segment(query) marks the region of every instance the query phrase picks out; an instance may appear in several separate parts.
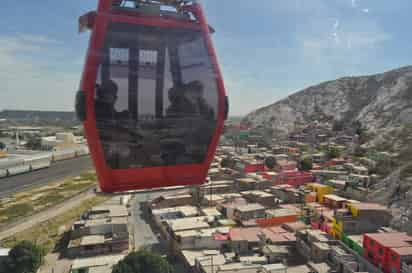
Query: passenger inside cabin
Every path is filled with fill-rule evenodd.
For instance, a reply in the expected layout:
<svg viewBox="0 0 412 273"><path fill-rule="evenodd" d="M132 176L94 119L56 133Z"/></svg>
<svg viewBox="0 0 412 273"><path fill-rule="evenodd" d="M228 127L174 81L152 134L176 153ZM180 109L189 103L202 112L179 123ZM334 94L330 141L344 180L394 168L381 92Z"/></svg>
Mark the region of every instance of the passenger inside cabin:
<svg viewBox="0 0 412 273"><path fill-rule="evenodd" d="M211 132L210 128L214 127L214 111L208 104L203 94L204 89L203 84L199 81L193 81L186 84L176 85L169 90L169 95L170 105L166 111L167 118L176 119L174 122L178 122L177 128L185 128L186 133L179 135L182 130L174 132L176 141L173 143L165 143L162 148L163 153L162 158L166 164L170 165L179 164L199 163L203 161L206 154L211 136L208 132Z"/></svg>
<svg viewBox="0 0 412 273"><path fill-rule="evenodd" d="M118 86L113 80L109 79L102 82L102 84L96 86L95 112L97 125L100 131L100 136L105 154L106 160L110 167L115 168L128 167L122 163L129 163L124 160L130 158L132 153L133 143L138 141L142 138L138 134L126 128L124 128L116 121L128 117L128 111L118 112L115 108L118 96Z"/></svg>
<svg viewBox="0 0 412 273"><path fill-rule="evenodd" d="M116 111L114 106L116 102L117 98L118 87L116 83L110 79L105 81L100 85L96 85L96 91L95 108L96 120L114 120L116 116Z"/></svg>
<svg viewBox="0 0 412 273"><path fill-rule="evenodd" d="M185 96L192 106L194 108L192 109L194 113L199 114L203 117L209 119L213 119L214 115L214 111L213 110L207 103L204 97L204 88L202 83L198 81L192 81L186 85L186 91Z"/></svg>
<svg viewBox="0 0 412 273"><path fill-rule="evenodd" d="M204 89L202 83L198 81L192 81L192 82L173 87L169 91L169 99L171 104L167 110L167 115L171 117L179 117L179 118L191 116L195 116L199 115L207 119L213 119L214 115L213 109L208 105L204 97L203 90Z"/></svg>

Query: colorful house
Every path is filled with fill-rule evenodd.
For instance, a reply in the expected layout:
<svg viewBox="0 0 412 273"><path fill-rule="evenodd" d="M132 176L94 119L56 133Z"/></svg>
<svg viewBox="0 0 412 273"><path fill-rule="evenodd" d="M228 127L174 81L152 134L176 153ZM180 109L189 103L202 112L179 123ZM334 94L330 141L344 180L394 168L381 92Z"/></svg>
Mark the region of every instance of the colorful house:
<svg viewBox="0 0 412 273"><path fill-rule="evenodd" d="M297 222L298 218L298 213L295 211L290 209L284 208L280 208L282 209L274 209L266 210L265 218L259 219L256 220L256 223L261 227L279 226L285 223Z"/></svg>
<svg viewBox="0 0 412 273"><path fill-rule="evenodd" d="M245 166L243 171L246 173L249 173L262 172L266 170L265 165L263 161L253 160L246 160L244 164Z"/></svg>
<svg viewBox="0 0 412 273"><path fill-rule="evenodd" d="M363 246L365 250L364 254L367 259L380 268L386 273L401 273L401 264L412 262L412 237L407 235L406 233L376 233L372 234L370 233L364 235Z"/></svg>
<svg viewBox="0 0 412 273"><path fill-rule="evenodd" d="M286 184L293 185L291 186L297 187L314 181L314 178L311 172L295 171L284 171L280 173L279 173L277 177L276 182L277 185Z"/></svg>
<svg viewBox="0 0 412 273"><path fill-rule="evenodd" d="M346 208L340 209L334 209L334 216L332 221L333 225L333 236L338 239L342 239L344 235L359 235L365 233L375 232L381 228L389 225L392 218L390 210L386 207L378 204L370 203L355 203L349 200L345 204Z"/></svg>
<svg viewBox="0 0 412 273"><path fill-rule="evenodd" d="M332 194L334 191L335 190L331 187L323 184L317 183L309 183L305 185L311 190L317 193L317 202L322 203L323 203L323 197L328 194Z"/></svg>
<svg viewBox="0 0 412 273"><path fill-rule="evenodd" d="M363 235L350 235L348 236L344 234L342 236L342 241L350 248L359 254L359 255L364 256L363 239Z"/></svg>
<svg viewBox="0 0 412 273"><path fill-rule="evenodd" d="M277 163L276 167L275 165L275 170L279 172L288 171L296 170L297 168L297 163L295 161L283 160L278 160Z"/></svg>
<svg viewBox="0 0 412 273"><path fill-rule="evenodd" d="M326 206L333 209L338 209L343 208L347 201L347 199L334 194L327 194L323 196L324 205Z"/></svg>

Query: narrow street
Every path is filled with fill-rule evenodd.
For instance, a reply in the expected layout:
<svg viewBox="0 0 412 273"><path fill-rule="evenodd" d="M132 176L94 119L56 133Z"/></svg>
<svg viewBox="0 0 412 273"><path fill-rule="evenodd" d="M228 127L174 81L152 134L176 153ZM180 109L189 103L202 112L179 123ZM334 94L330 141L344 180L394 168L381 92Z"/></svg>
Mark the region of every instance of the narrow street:
<svg viewBox="0 0 412 273"><path fill-rule="evenodd" d="M166 193L176 193L183 190L182 189L170 190L169 190L144 193L140 193L135 195L131 201L130 205L131 215L129 225L131 235L130 239L135 251L144 248L156 252L162 255L169 255L168 250L169 252L168 242L163 240L161 236L154 231L150 225L150 216L145 213L147 213L141 205L145 202L152 199L160 196ZM177 272L182 273L187 273L186 269L179 259L173 259L171 262Z"/></svg>
<svg viewBox="0 0 412 273"><path fill-rule="evenodd" d="M140 206L139 202L135 202L137 203L134 203L133 212L133 216L134 224L133 233L134 249L137 250L141 248L148 247L149 247L158 243L157 237L153 232L151 229L150 225L143 219L143 213Z"/></svg>
<svg viewBox="0 0 412 273"><path fill-rule="evenodd" d="M186 190L182 187L176 187L174 188L166 188L143 192L138 192L134 194L130 203L130 208L129 210L131 214L129 218L129 228L131 236L130 240L134 250L138 250L142 248L147 248L152 249L152 247L158 247L160 242L157 234L153 231L149 221L149 217L141 206L144 203L155 198L165 194L171 194L181 192Z"/></svg>
<svg viewBox="0 0 412 273"><path fill-rule="evenodd" d="M153 232L151 227L148 221L148 216L141 206L142 203L154 198L163 194L162 192L158 192L154 193L146 193L136 194L133 198L131 202L131 223L133 238L133 245L135 250L143 248L150 248L153 246L158 244L159 242L157 235Z"/></svg>

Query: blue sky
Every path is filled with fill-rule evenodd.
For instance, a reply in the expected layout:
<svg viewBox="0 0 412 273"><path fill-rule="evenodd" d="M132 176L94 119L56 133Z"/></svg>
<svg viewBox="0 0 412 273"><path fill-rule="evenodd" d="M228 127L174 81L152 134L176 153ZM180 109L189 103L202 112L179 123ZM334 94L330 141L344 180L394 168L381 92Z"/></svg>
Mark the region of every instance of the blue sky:
<svg viewBox="0 0 412 273"><path fill-rule="evenodd" d="M412 39L410 15L412 0L264 0L255 1L237 0L203 0L209 22L217 30L214 40L230 98L232 115L241 115L273 102L310 85L344 76L378 73L401 66L412 64ZM27 0L3 0L0 12L0 82L6 85L1 88L0 109L72 110L74 94L78 87L89 35L77 33L77 16L96 8L96 0L72 0L68 1L46 0L37 1Z"/></svg>

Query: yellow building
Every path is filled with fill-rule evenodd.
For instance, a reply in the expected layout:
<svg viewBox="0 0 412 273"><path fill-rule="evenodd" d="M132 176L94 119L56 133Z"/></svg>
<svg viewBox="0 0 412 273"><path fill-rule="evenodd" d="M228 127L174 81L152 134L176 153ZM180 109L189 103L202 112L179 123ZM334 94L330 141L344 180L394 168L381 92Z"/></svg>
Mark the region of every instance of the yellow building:
<svg viewBox="0 0 412 273"><path fill-rule="evenodd" d="M306 185L311 191L316 192L317 198L317 202L322 203L323 203L323 197L328 194L330 194L334 192L334 189L331 187L330 186L318 183L309 183Z"/></svg>
<svg viewBox="0 0 412 273"><path fill-rule="evenodd" d="M332 230L332 236L337 239L341 240L342 239L343 229L343 225L342 221L337 221L333 216L332 223L333 223Z"/></svg>

